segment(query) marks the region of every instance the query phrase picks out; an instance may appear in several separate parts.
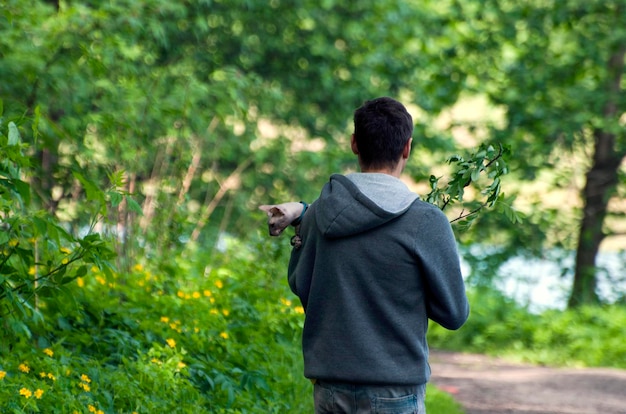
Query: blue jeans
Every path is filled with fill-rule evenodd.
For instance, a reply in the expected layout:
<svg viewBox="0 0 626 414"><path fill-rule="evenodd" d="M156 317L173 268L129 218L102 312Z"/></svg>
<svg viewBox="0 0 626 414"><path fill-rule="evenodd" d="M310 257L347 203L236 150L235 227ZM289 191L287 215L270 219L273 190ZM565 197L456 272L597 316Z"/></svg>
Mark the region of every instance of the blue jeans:
<svg viewBox="0 0 626 414"><path fill-rule="evenodd" d="M426 414L424 401L425 397L425 384L414 386L373 386L321 381L317 381L314 386L314 401L316 414L334 414L338 413L347 414Z"/></svg>

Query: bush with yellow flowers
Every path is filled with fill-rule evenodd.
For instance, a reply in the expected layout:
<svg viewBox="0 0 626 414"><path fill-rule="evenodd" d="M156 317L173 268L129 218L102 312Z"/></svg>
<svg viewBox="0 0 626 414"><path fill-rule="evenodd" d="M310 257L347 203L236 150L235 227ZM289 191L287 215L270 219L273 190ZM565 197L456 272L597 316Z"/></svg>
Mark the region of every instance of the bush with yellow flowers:
<svg viewBox="0 0 626 414"><path fill-rule="evenodd" d="M300 338L303 309L287 287L285 272L288 248L283 241L257 240L245 246L237 241L223 253L214 254L208 263L200 251L187 258L172 258L167 273L146 263L138 263L126 274L115 272L106 273L94 266L68 286L63 299L41 301L44 317L39 323L28 323L28 334L14 333L0 344L0 400L6 412L86 413L91 412L116 413L206 413L267 412L294 413L307 412L311 405L311 384L302 377Z"/></svg>
<svg viewBox="0 0 626 414"><path fill-rule="evenodd" d="M21 141L19 126L12 122L0 128L0 413L95 413L300 412L308 383L301 377L299 339L301 308L291 302L283 275L285 260L272 260L260 249L240 245L212 257L209 263L203 253L189 248L185 258L173 257L167 268L161 267L162 262L140 260L130 271L116 272L111 264L115 256L112 243L91 227L80 238L31 200L29 147ZM103 191L77 171L72 173L84 191L92 224L106 217L107 210L123 200L132 201L121 190L121 173L110 174L111 187ZM274 257L285 248L275 247Z"/></svg>

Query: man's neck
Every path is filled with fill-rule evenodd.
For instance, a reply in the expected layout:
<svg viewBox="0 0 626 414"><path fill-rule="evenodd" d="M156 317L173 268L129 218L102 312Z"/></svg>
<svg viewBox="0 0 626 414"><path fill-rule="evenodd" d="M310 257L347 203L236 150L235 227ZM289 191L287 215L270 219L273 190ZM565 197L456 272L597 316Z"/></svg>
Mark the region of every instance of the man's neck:
<svg viewBox="0 0 626 414"><path fill-rule="evenodd" d="M402 163L398 163L394 169L388 168L365 168L361 167L361 172L364 173L378 173L390 175L399 179L403 170L403 165L400 164Z"/></svg>

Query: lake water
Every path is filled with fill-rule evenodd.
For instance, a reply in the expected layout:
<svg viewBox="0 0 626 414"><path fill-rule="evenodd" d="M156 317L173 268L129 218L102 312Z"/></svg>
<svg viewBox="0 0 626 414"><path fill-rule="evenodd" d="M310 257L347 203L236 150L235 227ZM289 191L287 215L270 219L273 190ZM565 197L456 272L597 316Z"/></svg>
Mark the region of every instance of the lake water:
<svg viewBox="0 0 626 414"><path fill-rule="evenodd" d="M518 258L513 258L509 260L500 268L499 277L496 282L496 287L506 295L522 305L528 305L531 311L538 312L548 309L565 309L571 288L573 276L571 271L563 272L562 267L573 269L574 258L573 254L565 258L562 264L555 260ZM620 298L626 297L626 262L624 253L603 252L598 255L597 265L600 269L598 273L598 292L603 301L614 302Z"/></svg>

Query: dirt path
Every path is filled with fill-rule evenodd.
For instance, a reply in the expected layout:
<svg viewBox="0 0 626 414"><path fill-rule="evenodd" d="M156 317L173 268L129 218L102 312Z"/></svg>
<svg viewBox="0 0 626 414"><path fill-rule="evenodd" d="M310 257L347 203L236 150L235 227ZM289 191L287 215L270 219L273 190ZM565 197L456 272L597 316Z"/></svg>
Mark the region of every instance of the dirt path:
<svg viewBox="0 0 626 414"><path fill-rule="evenodd" d="M430 363L432 370L431 382L438 387L450 393L461 404L468 414L626 414L626 371L600 368L579 369L565 368L552 368L518 364L503 360L479 355L431 351Z"/></svg>

